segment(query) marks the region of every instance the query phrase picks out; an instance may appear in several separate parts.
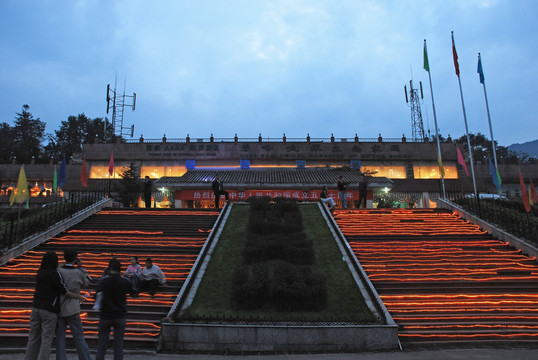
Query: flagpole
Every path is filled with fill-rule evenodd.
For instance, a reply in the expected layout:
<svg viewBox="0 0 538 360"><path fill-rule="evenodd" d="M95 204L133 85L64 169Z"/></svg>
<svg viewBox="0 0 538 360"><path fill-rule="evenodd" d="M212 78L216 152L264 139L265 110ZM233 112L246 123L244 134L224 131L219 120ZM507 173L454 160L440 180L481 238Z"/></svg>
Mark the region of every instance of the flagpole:
<svg viewBox="0 0 538 360"><path fill-rule="evenodd" d="M484 76L482 70L480 79L483 86L483 88L487 113L489 127L492 144L493 155L494 159L494 163L496 172L498 173L498 166L496 152L494 137L493 135L491 119L490 114L488 101L486 89ZM481 67L481 61L480 53L478 53L479 62Z"/></svg>
<svg viewBox="0 0 538 360"><path fill-rule="evenodd" d="M458 80L461 100L464 119L465 127L466 131L467 141L469 152L471 166L471 170L473 182L474 192L478 200L478 195L476 182L474 168L474 164L470 139L466 114L462 89L461 81L459 73L459 65L457 65L457 55L455 51L455 46L454 41L453 30L451 33L453 48L454 62L456 69L456 73Z"/></svg>
<svg viewBox="0 0 538 360"><path fill-rule="evenodd" d="M435 106L432 85L431 76L429 68L429 60L428 62L428 66L427 73L428 71L430 89L431 95L433 112L434 122L436 134L437 150L440 163L442 164L442 158L440 144L438 129L437 122ZM444 176L443 172L440 171L441 175L443 198L446 198L445 184L444 180ZM427 54L426 49L426 39L424 39L424 44L425 54Z"/></svg>

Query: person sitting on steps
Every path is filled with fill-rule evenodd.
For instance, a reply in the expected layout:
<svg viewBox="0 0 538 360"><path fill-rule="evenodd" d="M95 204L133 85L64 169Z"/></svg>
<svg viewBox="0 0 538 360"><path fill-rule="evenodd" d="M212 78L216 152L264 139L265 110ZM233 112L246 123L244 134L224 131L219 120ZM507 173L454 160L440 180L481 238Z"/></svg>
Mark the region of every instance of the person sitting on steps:
<svg viewBox="0 0 538 360"><path fill-rule="evenodd" d="M328 206L331 213L334 211L335 203L333 198L328 196L327 188L325 185L322 189L320 196L320 201Z"/></svg>
<svg viewBox="0 0 538 360"><path fill-rule="evenodd" d="M142 275L139 284L139 291L148 291L151 296L154 297L157 290L160 285L165 285L166 281L165 275L159 267L153 263L152 259L148 257L145 262L145 266L142 270Z"/></svg>

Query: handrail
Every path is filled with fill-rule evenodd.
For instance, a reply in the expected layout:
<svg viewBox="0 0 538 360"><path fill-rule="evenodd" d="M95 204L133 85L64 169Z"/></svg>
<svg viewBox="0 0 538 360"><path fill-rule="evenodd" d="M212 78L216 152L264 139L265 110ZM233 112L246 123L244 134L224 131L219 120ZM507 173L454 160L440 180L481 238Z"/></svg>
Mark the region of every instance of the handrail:
<svg viewBox="0 0 538 360"><path fill-rule="evenodd" d="M58 202L44 204L42 208L29 210L33 212L28 216L24 217L20 217L20 212L11 212L4 223L0 225L0 254L9 250L9 249L18 245L28 237L45 230L51 226L64 219L73 217L75 213L97 202L106 197L104 189L100 191L95 191L71 193L69 198L63 198Z"/></svg>
<svg viewBox="0 0 538 360"><path fill-rule="evenodd" d="M325 217L337 236L351 264L361 279L370 297L373 301L384 324L391 325L396 325L387 309L380 299L379 295L366 273L360 264L349 244L326 206L320 206L320 207L324 213Z"/></svg>

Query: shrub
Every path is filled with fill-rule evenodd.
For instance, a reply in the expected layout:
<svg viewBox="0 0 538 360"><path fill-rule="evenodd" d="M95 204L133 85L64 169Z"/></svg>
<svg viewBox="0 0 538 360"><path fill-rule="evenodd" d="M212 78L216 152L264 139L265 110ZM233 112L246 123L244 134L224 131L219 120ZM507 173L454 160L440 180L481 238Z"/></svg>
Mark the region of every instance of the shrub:
<svg viewBox="0 0 538 360"><path fill-rule="evenodd" d="M245 245L242 251L243 263L234 270L232 282L232 304L235 309L254 310L266 306L282 311L314 311L321 310L327 306L327 296L326 281L324 275L312 273L311 265L315 264L315 255L313 241L306 238L303 228L303 219L298 205L295 200L284 198L275 199L275 203L271 205L270 198L250 198L250 212Z"/></svg>
<svg viewBox="0 0 538 360"><path fill-rule="evenodd" d="M315 253L312 246L312 242L306 241L303 242L291 244L285 247L285 252L284 259L292 264L303 265L313 265L315 262Z"/></svg>
<svg viewBox="0 0 538 360"><path fill-rule="evenodd" d="M243 265L238 267L234 270L232 282L233 283L232 296L232 306L237 309L255 310L260 308L263 304L268 295L268 269L266 265L262 264L256 264L252 266Z"/></svg>
<svg viewBox="0 0 538 360"><path fill-rule="evenodd" d="M281 214L283 214L286 212L291 212L300 213L299 209L299 205L297 204L296 200L288 198L278 197L280 198L275 198L275 203L273 207L273 210Z"/></svg>
<svg viewBox="0 0 538 360"><path fill-rule="evenodd" d="M270 205L271 199L271 198L267 196L263 197L251 197L246 201L248 201L250 205L251 211L261 210L266 211L270 210L271 204Z"/></svg>
<svg viewBox="0 0 538 360"><path fill-rule="evenodd" d="M327 297L326 280L324 276L320 274L315 274L311 272L311 268L306 266L291 265L284 262L277 264L274 270L274 277L270 289L270 295L277 310L282 311L317 311L321 310L327 306Z"/></svg>

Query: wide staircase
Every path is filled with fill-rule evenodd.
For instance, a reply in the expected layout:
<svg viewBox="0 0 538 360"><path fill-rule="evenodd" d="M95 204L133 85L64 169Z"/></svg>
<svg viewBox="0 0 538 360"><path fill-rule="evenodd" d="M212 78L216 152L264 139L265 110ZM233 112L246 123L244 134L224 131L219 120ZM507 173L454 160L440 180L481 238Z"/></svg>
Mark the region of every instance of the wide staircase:
<svg viewBox="0 0 538 360"><path fill-rule="evenodd" d="M373 210L339 211L335 212L335 219L387 308L399 326L400 339L403 343L416 344L464 342L481 343L511 341L538 343L538 263L509 245L492 237L478 227L447 211L426 209L422 210Z"/></svg>
<svg viewBox="0 0 538 360"><path fill-rule="evenodd" d="M138 256L139 261L144 267L144 261L148 256L162 269L166 276L166 285L160 288L154 298L145 293L141 293L138 298L128 298L127 327L125 337L125 348L154 349L160 332L160 320L165 317L176 298L219 214L217 211L156 209L152 210L136 209L132 210L106 209L94 215L70 229L47 241L38 247L19 256L0 268L0 341L3 347L25 347L29 328L29 320L31 305L35 284L35 276L44 253L49 250L56 251L62 265L64 249L71 248L77 250L83 265L89 272L95 282L101 277L111 258L116 256L121 262L124 270L129 264L130 256ZM92 297L82 305L81 315L86 338L91 348L95 349L99 314L91 308L94 302ZM68 346L74 347L68 334ZM93 289L89 289L93 297Z"/></svg>

